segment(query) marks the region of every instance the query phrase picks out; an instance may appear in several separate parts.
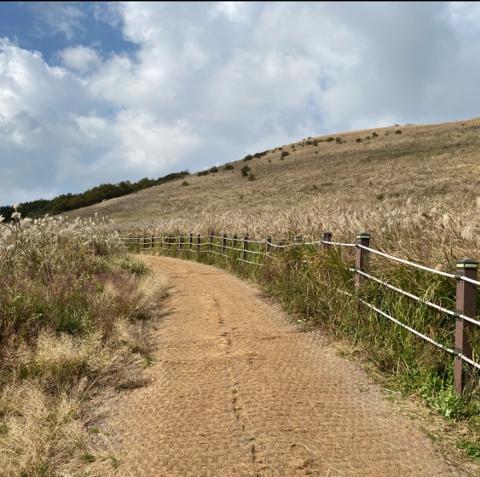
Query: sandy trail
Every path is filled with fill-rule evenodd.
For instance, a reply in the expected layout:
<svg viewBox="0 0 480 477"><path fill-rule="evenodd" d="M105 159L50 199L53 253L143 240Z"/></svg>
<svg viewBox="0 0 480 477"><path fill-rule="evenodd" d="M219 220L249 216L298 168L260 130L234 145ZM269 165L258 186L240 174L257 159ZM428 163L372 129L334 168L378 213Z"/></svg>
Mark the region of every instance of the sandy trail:
<svg viewBox="0 0 480 477"><path fill-rule="evenodd" d="M303 475L326 476L434 476L461 475L434 448L415 422L400 414L386 401L358 367L336 355L333 349L316 334L298 332L276 308L266 303L255 288L235 277L215 268L197 263L162 257L143 257L144 262L168 277L172 288L167 304L170 312L163 320L158 331L158 347L155 362L146 372L151 384L138 389L122 392L102 411L121 464L111 475L124 476L196 476L292 476Z"/></svg>

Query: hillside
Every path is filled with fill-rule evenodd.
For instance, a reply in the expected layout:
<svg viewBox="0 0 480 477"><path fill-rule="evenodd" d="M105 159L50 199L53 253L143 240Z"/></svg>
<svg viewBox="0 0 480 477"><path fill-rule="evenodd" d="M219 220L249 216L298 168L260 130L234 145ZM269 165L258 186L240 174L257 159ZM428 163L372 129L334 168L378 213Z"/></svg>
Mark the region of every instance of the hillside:
<svg viewBox="0 0 480 477"><path fill-rule="evenodd" d="M218 173L199 177L195 175L188 177L188 187L179 180L72 212L76 216L92 216L96 213L111 219L115 228L156 228L160 230L204 231L210 227L231 232L248 232L255 235L270 233L293 233L318 234L321 230L330 229L343 237L364 228L378 233L400 236L402 228L408 231L408 235L450 229L466 240L476 240L477 214L477 198L480 194L480 118L467 121L425 126L403 125L311 138L271 150L264 157L232 162L234 170L226 170L220 165ZM247 164L256 176L254 182L242 177L240 170ZM289 152L286 157L281 157L283 151Z"/></svg>

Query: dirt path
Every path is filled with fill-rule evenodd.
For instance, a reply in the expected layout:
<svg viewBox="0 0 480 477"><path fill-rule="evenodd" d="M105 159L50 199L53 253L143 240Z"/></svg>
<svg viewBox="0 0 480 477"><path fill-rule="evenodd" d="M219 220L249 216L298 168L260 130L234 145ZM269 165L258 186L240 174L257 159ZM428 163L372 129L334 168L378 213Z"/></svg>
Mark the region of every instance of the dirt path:
<svg viewBox="0 0 480 477"><path fill-rule="evenodd" d="M276 308L265 303L255 288L223 271L197 263L161 257L144 257L145 262L168 277L173 288L167 304L171 312L163 321L159 330L159 347L154 365L147 371L151 385L121 393L106 411L106 423L114 440L121 463L113 476L184 476L290 476L303 475L326 476L434 476L461 475L436 452L430 441L418 428L417 424L396 412L356 366L337 356L332 348L314 334L297 332Z"/></svg>

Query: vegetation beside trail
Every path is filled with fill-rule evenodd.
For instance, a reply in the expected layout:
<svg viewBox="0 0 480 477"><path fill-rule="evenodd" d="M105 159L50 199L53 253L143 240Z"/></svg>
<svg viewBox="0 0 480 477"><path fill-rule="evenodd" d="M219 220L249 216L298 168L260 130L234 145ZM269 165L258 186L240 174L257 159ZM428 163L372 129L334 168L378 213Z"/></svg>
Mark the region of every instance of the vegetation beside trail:
<svg viewBox="0 0 480 477"><path fill-rule="evenodd" d="M255 280L269 295L277 298L298 321L300 326L308 329L320 328L337 340L348 344L342 352L361 359L373 366L374 373L384 386L407 396L419 403L435 418L437 428L430 432L447 438L473 458L480 458L480 388L478 384L479 374L472 371L470 384L461 398L456 395L453 386L453 357L422 340L369 309L359 305L357 300L341 294L338 289L355 294L353 283L353 273L348 270L354 260L352 250L320 249L316 246L305 246L273 251L272 259L265 259L263 268L236 260L243 252L227 251L231 258L204 253L198 254L172 245L145 250L188 259L194 259L224 268L246 278ZM366 281L361 292L361 297L408 325L451 348L454 340L455 320L384 288L380 285ZM455 308L455 281L438 275L434 275L370 256L372 273L399 287L451 309ZM475 358L480 351L480 330L476 330L472 342ZM444 249L446 269L454 263L449 251ZM249 248L264 250L265 245L250 244ZM261 261L257 254L248 260ZM222 240L216 239L218 246Z"/></svg>
<svg viewBox="0 0 480 477"><path fill-rule="evenodd" d="M158 302L165 293L165 284L154 280L142 263L131 259L115 236L99 233L93 220L69 222L56 217L33 221L21 218L15 212L12 221L0 227L0 474L6 477L76 475L90 475L86 471L89 465L116 465L117 456L97 447L94 441L105 437L92 421L93 399L108 389L123 389L138 385L138 372L150 362L152 344L148 337L149 322L158 312Z"/></svg>
<svg viewBox="0 0 480 477"><path fill-rule="evenodd" d="M11 217L15 210L21 213L23 217L34 218L38 218L47 214L54 215L85 207L111 199L131 194L151 187L156 186L180 179L189 175L189 171L180 171L182 172L171 173L165 176L155 179L144 178L136 182L125 181L115 184L106 183L92 188L82 193L74 194L70 193L61 195L49 200L41 199L19 204L15 209L13 206L6 206L0 207L0 215L4 217L5 221L10 221Z"/></svg>

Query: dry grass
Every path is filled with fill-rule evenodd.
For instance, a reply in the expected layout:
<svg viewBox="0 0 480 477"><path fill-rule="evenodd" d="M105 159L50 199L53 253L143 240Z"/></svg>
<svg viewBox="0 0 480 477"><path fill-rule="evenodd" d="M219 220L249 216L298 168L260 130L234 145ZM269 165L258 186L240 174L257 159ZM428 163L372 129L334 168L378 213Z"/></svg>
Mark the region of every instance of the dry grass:
<svg viewBox="0 0 480 477"><path fill-rule="evenodd" d="M342 143L327 141L328 137L320 137L275 149L260 158L233 163L234 170L219 169L217 174L189 178L189 187L185 188L177 181L77 211L73 215L89 216L96 212L113 220L113 227L121 229L155 229L163 231L205 231L211 228L240 233L248 232L253 236L302 234L318 236L322 231L331 230L336 238L351 239L357 232L365 229L371 232L376 243L396 252L436 264L444 262L444 249L458 256L469 254L480 258L477 252L480 226L477 202L480 180L480 120L430 126L405 126L331 135L342 139ZM252 182L241 177L240 170L245 163L250 166L257 179ZM281 159L282 151L288 151L289 155Z"/></svg>
<svg viewBox="0 0 480 477"><path fill-rule="evenodd" d="M99 460L114 461L96 447L87 429L87 424L92 415L92 399L105 389L130 387L136 381L140 369L150 362L152 345L149 335L149 323L159 310L158 303L166 294L166 285L162 280L147 274L143 265L130 259L115 237L97 232L93 222L66 223L58 219L46 219L35 222L19 221L0 227L0 473L4 476L40 476L83 475L89 464Z"/></svg>

